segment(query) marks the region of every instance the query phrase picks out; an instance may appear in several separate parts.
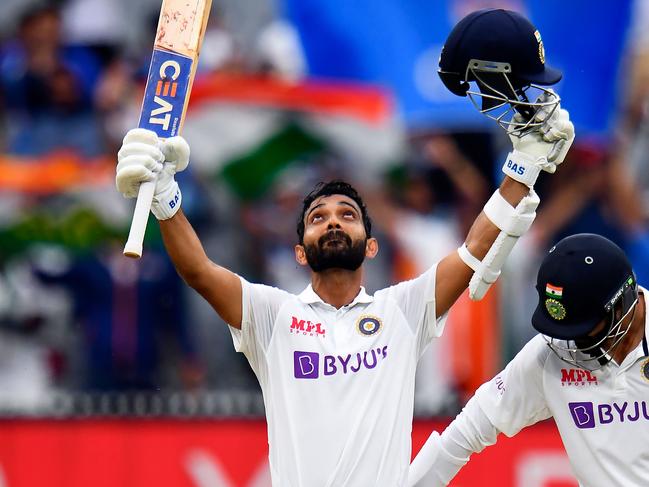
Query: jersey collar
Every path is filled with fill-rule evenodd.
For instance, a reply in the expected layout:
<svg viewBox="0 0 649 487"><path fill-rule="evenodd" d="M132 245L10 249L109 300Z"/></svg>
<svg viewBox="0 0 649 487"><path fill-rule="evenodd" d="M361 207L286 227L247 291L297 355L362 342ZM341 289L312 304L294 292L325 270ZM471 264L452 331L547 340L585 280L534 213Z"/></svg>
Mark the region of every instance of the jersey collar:
<svg viewBox="0 0 649 487"><path fill-rule="evenodd" d="M298 297L303 303L307 304L311 304L320 303L325 305L330 306L329 304L324 302L314 291L310 283L303 292L298 295ZM368 294L363 286L361 286L359 292L351 303L344 307L351 307L359 303L363 303L365 304L373 302L373 297Z"/></svg>

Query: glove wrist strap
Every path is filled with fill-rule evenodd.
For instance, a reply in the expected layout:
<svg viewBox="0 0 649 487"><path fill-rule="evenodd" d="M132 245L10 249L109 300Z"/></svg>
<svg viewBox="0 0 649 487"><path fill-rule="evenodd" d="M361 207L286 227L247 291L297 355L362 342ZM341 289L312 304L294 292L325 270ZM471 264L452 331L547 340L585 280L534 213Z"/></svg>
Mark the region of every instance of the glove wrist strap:
<svg viewBox="0 0 649 487"><path fill-rule="evenodd" d="M181 206L182 200L182 194L176 181L174 181L169 185L163 191L155 195L152 203L151 210L152 212L158 220L166 220L173 217Z"/></svg>
<svg viewBox="0 0 649 487"><path fill-rule="evenodd" d="M509 153L502 168L503 173L513 179L531 188L533 187L540 173L541 169L537 163L537 159L522 152L515 150Z"/></svg>

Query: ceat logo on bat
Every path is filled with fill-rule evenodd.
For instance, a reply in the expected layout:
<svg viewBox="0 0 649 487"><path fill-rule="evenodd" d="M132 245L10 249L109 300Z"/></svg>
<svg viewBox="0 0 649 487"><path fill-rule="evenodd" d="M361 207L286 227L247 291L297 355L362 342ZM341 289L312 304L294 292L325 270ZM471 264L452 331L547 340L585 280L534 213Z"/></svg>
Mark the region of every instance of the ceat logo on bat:
<svg viewBox="0 0 649 487"><path fill-rule="evenodd" d="M192 60L184 56L155 48L150 67L139 125L139 127L151 130L157 133L159 137L166 138L177 135L188 90L192 66Z"/></svg>

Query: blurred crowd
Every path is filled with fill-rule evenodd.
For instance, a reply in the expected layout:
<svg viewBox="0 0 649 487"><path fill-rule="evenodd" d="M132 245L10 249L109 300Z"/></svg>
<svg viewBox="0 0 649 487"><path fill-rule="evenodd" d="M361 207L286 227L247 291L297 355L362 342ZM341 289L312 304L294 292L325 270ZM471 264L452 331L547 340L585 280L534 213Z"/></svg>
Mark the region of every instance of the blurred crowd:
<svg viewBox="0 0 649 487"><path fill-rule="evenodd" d="M256 381L244 359L234 352L227 328L205 303L179 279L164 252L155 225L149 225L144 257L136 262L121 255L133 204L122 199L113 188L115 154L125 132L136 125L161 0L3 0L0 10L0 376L0 413L43 412L53 392L79 393L257 391ZM389 93L361 84L352 86L346 98L340 85L324 85L311 79L299 35L272 0L215 0L203 48L193 103L182 132L192 147L192 165L180 177L185 209L212 259L249 279L299 293L310 276L294 262L295 222L302 196L318 181L344 177L357 186L368 202L381 246L380 256L367 266L366 287L371 291L414 276L460 245L469 226L501 179L500 165L510 145L505 134L493 128L408 127ZM559 238L577 232L597 232L619 243L629 253L641 283L649 283L649 33L649 1L637 1L624 62L615 133L606 138L578 134L572 150L557 176L540 178L541 207L531 232L519 242L498 285L483 302L474 303L463 297L452 310L444 337L434 342L420 362L415 409L419 415L451 414L532 336L529 320L535 301L534 280L540 257Z"/></svg>

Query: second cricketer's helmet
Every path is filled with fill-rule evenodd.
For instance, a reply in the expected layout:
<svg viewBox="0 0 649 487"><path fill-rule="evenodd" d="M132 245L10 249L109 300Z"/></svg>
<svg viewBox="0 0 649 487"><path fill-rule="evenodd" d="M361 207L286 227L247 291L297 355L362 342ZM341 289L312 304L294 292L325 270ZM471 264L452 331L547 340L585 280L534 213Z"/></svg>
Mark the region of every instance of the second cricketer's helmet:
<svg viewBox="0 0 649 487"><path fill-rule="evenodd" d="M440 57L438 74L446 87L457 96L468 96L480 112L495 120L509 133L520 134L542 123L542 120L535 120L535 116L541 108L546 112L543 119L554 111L560 102L559 97L551 90L541 87L556 84L562 77L561 72L545 64L545 51L539 32L527 19L517 12L501 9L483 9L469 14L457 23L446 40ZM530 87L542 95L536 100L531 102L526 93ZM472 89L471 82L477 83L479 91ZM517 112L521 116L513 117Z"/></svg>
<svg viewBox="0 0 649 487"><path fill-rule="evenodd" d="M553 247L543 260L538 273L536 288L540 299L532 318L532 326L545 336L549 345L558 356L568 363L592 370L599 368L610 360L610 355L627 333L630 325L623 326L623 322L630 313L635 311L638 300L638 290L635 276L630 263L623 251L610 240L596 234L577 234L563 239ZM589 336L603 320L605 325L602 331L593 336Z"/></svg>

